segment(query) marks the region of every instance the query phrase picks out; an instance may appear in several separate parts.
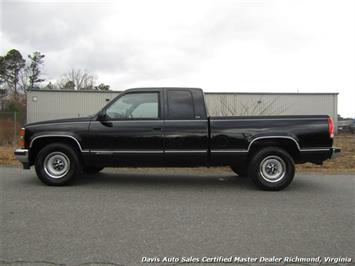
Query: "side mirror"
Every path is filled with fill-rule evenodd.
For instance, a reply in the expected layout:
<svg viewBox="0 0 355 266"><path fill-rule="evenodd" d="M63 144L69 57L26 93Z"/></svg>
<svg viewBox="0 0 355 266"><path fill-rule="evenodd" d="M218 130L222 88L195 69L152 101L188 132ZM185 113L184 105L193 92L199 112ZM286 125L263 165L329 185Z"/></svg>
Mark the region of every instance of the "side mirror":
<svg viewBox="0 0 355 266"><path fill-rule="evenodd" d="M97 120L100 121L105 121L106 119L106 113L104 111L100 111L98 114Z"/></svg>
<svg viewBox="0 0 355 266"><path fill-rule="evenodd" d="M102 112L99 112L97 120L101 122L101 124L108 127L112 127L113 125L113 123L109 121L107 121L107 117L105 111L100 111Z"/></svg>

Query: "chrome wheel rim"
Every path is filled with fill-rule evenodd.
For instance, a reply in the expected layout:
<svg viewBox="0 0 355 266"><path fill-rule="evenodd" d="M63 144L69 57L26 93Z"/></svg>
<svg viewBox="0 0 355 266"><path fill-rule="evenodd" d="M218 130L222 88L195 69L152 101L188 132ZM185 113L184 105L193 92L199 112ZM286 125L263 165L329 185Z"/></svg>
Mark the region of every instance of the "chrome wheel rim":
<svg viewBox="0 0 355 266"><path fill-rule="evenodd" d="M69 172L70 168L70 161L68 157L64 153L60 152L53 152L49 154L45 157L44 164L44 169L47 175L49 175L51 178L58 179L63 177Z"/></svg>
<svg viewBox="0 0 355 266"><path fill-rule="evenodd" d="M286 163L281 157L274 155L267 157L263 159L260 165L260 173L263 179L267 181L268 182L273 182L271 183L277 182L283 179L286 173Z"/></svg>

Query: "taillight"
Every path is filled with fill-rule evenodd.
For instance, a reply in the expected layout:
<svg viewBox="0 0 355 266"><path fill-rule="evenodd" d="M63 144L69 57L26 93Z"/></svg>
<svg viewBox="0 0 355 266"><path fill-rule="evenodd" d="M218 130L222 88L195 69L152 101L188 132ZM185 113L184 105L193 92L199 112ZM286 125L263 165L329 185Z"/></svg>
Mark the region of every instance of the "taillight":
<svg viewBox="0 0 355 266"><path fill-rule="evenodd" d="M330 138L334 138L334 124L333 119L329 117L328 120L328 124L329 134Z"/></svg>
<svg viewBox="0 0 355 266"><path fill-rule="evenodd" d="M20 148L25 148L25 129L23 128L21 128L19 134L19 139L18 144Z"/></svg>

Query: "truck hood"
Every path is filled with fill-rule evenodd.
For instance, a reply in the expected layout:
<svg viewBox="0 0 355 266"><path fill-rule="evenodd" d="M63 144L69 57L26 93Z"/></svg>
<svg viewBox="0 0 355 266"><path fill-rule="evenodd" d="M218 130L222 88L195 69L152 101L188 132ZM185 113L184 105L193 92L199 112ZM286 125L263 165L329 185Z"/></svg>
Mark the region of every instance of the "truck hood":
<svg viewBox="0 0 355 266"><path fill-rule="evenodd" d="M49 120L37 122L31 123L26 124L25 127L37 125L54 124L60 124L78 122L89 122L96 116L94 115L91 116L75 118L58 119L54 120Z"/></svg>

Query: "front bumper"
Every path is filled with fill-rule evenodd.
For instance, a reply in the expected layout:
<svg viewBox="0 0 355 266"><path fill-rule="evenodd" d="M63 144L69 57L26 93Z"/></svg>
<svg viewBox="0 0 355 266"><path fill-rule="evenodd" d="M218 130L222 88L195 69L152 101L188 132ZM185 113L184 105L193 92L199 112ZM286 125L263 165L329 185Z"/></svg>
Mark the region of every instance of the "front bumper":
<svg viewBox="0 0 355 266"><path fill-rule="evenodd" d="M339 156L341 152L341 149L339 148L334 147L332 148L331 149L331 153L330 158L333 159Z"/></svg>
<svg viewBox="0 0 355 266"><path fill-rule="evenodd" d="M28 149L16 149L14 153L16 160L20 161L23 165L24 169L29 169L29 153Z"/></svg>

